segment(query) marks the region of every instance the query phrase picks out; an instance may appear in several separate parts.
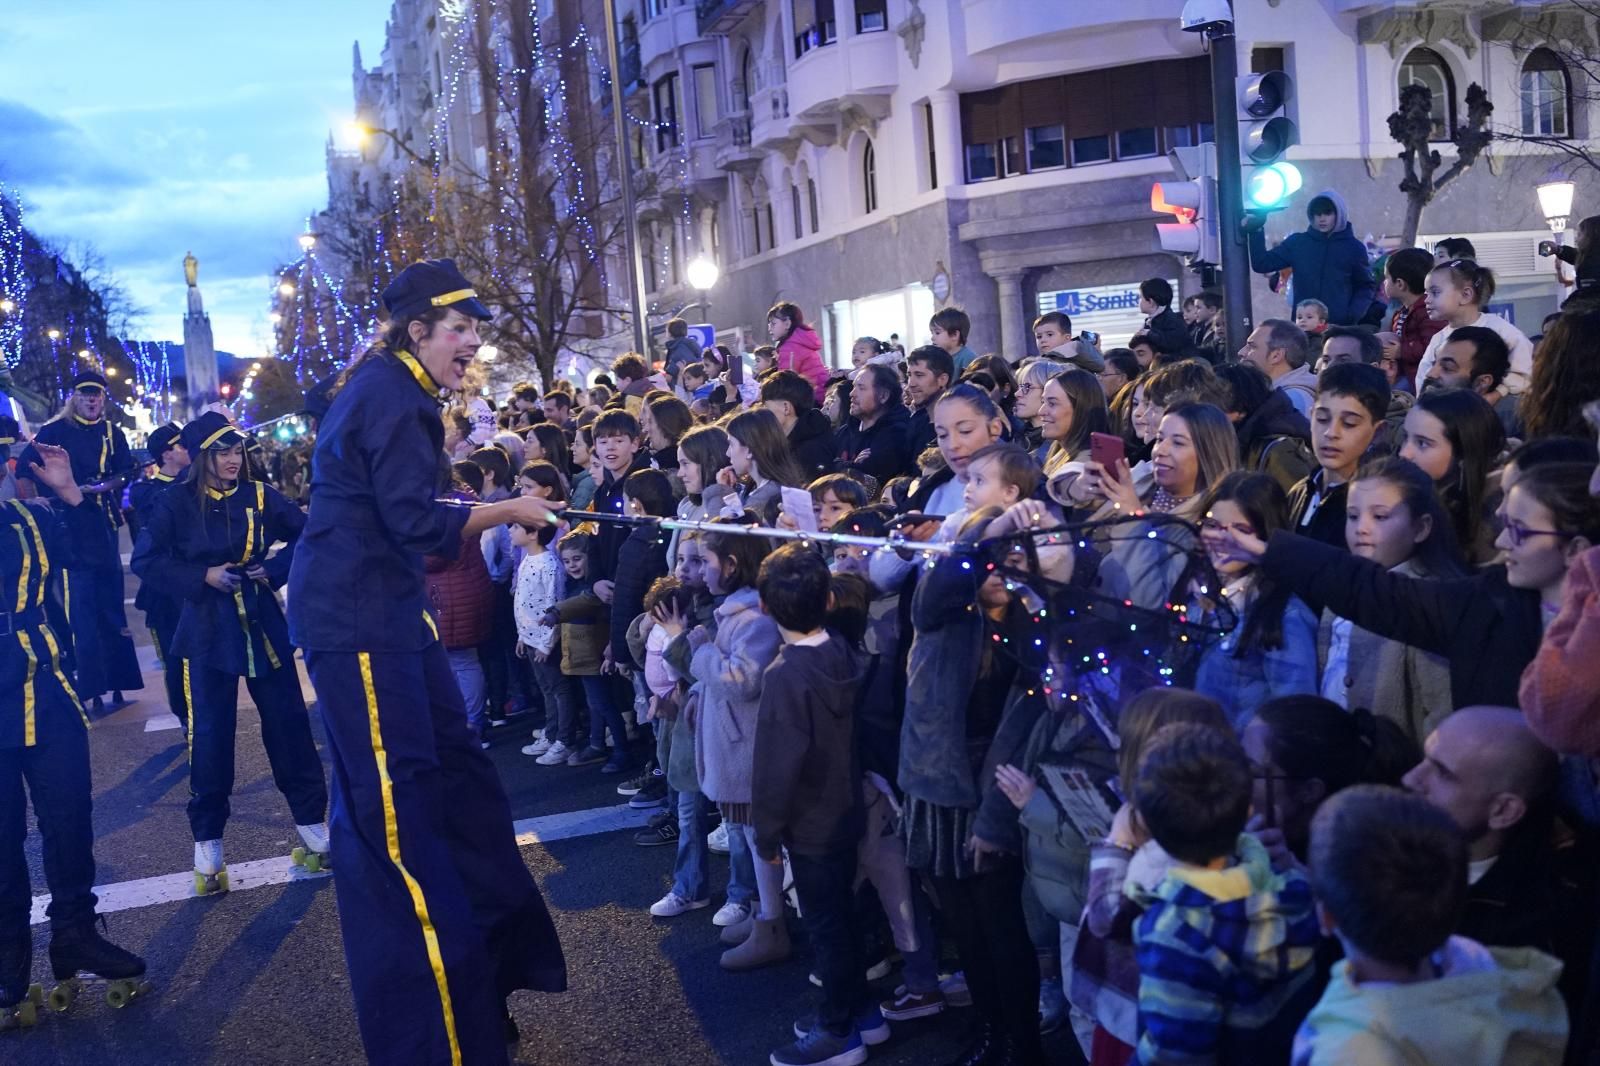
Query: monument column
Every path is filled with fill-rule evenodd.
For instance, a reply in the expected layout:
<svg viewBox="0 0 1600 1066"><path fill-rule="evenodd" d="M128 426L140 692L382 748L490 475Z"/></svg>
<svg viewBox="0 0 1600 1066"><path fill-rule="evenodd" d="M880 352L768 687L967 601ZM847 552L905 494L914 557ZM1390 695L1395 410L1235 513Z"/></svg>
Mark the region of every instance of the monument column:
<svg viewBox="0 0 1600 1066"><path fill-rule="evenodd" d="M193 417L206 404L220 399L217 364L211 324L205 311L197 282L198 262L191 252L183 259L187 288L187 311L184 318L184 356L189 417Z"/></svg>

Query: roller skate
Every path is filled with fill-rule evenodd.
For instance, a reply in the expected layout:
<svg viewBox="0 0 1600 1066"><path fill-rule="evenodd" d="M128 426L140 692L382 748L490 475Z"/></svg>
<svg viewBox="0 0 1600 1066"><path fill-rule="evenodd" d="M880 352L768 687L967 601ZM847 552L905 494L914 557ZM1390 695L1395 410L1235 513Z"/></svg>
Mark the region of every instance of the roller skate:
<svg viewBox="0 0 1600 1066"><path fill-rule="evenodd" d="M291 853L291 862L312 874L331 869L331 865L328 830L326 823L318 823L314 825L297 825L296 827L304 846L296 846Z"/></svg>
<svg viewBox="0 0 1600 1066"><path fill-rule="evenodd" d="M222 852L222 840L196 841L194 855L194 886L197 897L225 893L229 888L228 875Z"/></svg>
<svg viewBox="0 0 1600 1066"><path fill-rule="evenodd" d="M0 940L0 1032L12 1029L32 1028L37 1023L39 1006L43 1000L41 985L28 983L32 957L31 932L25 928L19 938Z"/></svg>
<svg viewBox="0 0 1600 1066"><path fill-rule="evenodd" d="M106 940L91 921L53 933L49 949L52 972L57 983L49 992L47 1002L51 1009L58 1012L68 1010L86 983L105 983L104 999L109 1006L119 1009L150 992L150 984L142 979L146 968L142 958Z"/></svg>

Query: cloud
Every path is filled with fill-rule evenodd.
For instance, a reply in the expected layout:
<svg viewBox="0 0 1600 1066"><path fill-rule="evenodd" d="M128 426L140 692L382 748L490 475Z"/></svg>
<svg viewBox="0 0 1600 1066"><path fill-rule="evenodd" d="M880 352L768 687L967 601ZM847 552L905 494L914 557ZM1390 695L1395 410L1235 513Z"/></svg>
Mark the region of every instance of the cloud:
<svg viewBox="0 0 1600 1066"><path fill-rule="evenodd" d="M82 129L64 120L50 116L16 101L0 99L0 160L4 161L0 177L18 186L117 187L137 187L147 183L147 176L106 156Z"/></svg>

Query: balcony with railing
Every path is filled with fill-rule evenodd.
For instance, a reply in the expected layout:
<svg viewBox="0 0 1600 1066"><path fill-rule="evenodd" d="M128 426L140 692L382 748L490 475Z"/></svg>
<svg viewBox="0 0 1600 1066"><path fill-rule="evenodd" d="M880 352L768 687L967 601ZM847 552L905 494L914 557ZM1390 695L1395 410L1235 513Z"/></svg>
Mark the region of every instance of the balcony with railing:
<svg viewBox="0 0 1600 1066"><path fill-rule="evenodd" d="M695 11L698 32L701 36L726 35L738 26L741 21L759 7L759 0L696 0Z"/></svg>
<svg viewBox="0 0 1600 1066"><path fill-rule="evenodd" d="M887 112L887 102L898 82L898 38L892 33L880 31L861 32L854 23L850 6L840 3L836 22L820 23L805 29L794 38L794 57L785 72L789 113L803 122L829 118L848 105L879 118ZM846 30L841 36L837 27Z"/></svg>
<svg viewBox="0 0 1600 1066"><path fill-rule="evenodd" d="M752 143L752 118L747 110L726 115L717 126L715 132L715 165L721 169L751 173L758 169L764 154Z"/></svg>

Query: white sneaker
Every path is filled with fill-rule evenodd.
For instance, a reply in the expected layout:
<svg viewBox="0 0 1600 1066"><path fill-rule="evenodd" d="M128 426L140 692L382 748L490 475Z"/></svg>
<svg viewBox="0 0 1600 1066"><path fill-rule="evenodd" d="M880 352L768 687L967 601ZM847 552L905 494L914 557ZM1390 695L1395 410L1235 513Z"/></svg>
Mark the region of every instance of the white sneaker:
<svg viewBox="0 0 1600 1066"><path fill-rule="evenodd" d="M225 866L222 849L223 840L197 841L194 846L194 869L196 873L208 876L217 875Z"/></svg>
<svg viewBox="0 0 1600 1066"><path fill-rule="evenodd" d="M674 892L670 892L651 906L648 910L652 916L664 918L675 917L687 912L704 908L710 905L709 898L696 901L687 900Z"/></svg>
<svg viewBox="0 0 1600 1066"><path fill-rule="evenodd" d="M329 850L329 834L326 822L313 825L296 825L297 831L307 850L321 854L326 854Z"/></svg>
<svg viewBox="0 0 1600 1066"><path fill-rule="evenodd" d="M707 845L709 850L721 854L729 854L730 850L728 840L728 834L725 824L720 824L707 835Z"/></svg>
<svg viewBox="0 0 1600 1066"><path fill-rule="evenodd" d="M748 918L751 913L751 904L747 902L739 902L729 901L720 907L713 917L713 924L718 927L725 927L734 925Z"/></svg>
<svg viewBox="0 0 1600 1066"><path fill-rule="evenodd" d="M537 765L551 766L564 764L572 752L570 748L562 742L558 740L551 745L547 751L536 759Z"/></svg>
<svg viewBox="0 0 1600 1066"><path fill-rule="evenodd" d="M521 753L527 756L542 756L551 750L554 745L552 741L541 736L536 736L533 742L520 748Z"/></svg>

